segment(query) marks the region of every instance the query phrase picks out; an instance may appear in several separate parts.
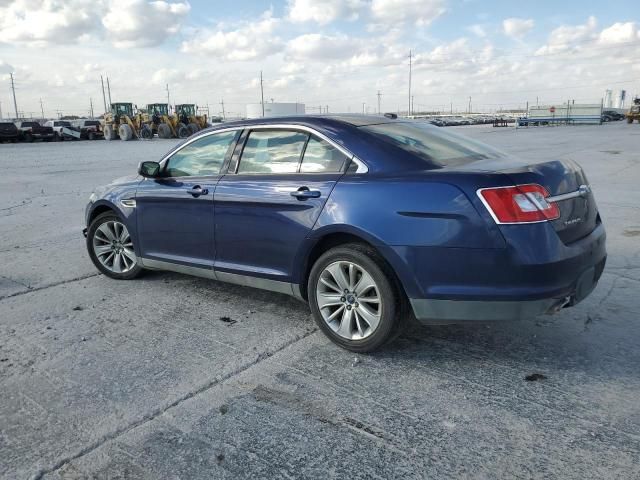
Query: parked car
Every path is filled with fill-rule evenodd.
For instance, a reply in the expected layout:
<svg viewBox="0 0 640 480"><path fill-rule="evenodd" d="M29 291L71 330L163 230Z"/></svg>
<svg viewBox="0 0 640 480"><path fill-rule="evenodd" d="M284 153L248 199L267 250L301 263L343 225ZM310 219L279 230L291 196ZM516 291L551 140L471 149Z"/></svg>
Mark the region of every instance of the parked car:
<svg viewBox="0 0 640 480"><path fill-rule="evenodd" d="M32 142L35 140L39 139L47 141L51 141L54 137L54 133L52 128L50 127L40 125L37 121L24 121L17 124L22 139L27 142Z"/></svg>
<svg viewBox="0 0 640 480"><path fill-rule="evenodd" d="M72 125L69 121L63 120L50 120L45 123L45 127L51 127L54 132L54 141L62 141L68 139L80 139L80 130Z"/></svg>
<svg viewBox="0 0 640 480"><path fill-rule="evenodd" d="M86 208L86 237L89 256L99 271L114 279L133 279L147 269L170 270L283 293L308 301L319 328L335 343L354 352L372 351L399 333L412 314L422 323L518 319L555 311L582 301L595 287L606 261L605 232L591 189L581 167L570 159L525 163L475 141L419 121L368 116L308 116L231 122L196 133L157 161L142 161L136 175L95 190Z"/></svg>
<svg viewBox="0 0 640 480"><path fill-rule="evenodd" d="M10 122L0 122L0 142L12 142L14 143L19 141L20 137L20 131L14 123Z"/></svg>
<svg viewBox="0 0 640 480"><path fill-rule="evenodd" d="M625 115L621 113L617 112L613 110L604 110L602 113L603 116L606 116L610 119L607 121L617 121L625 119Z"/></svg>
<svg viewBox="0 0 640 480"><path fill-rule="evenodd" d="M104 138L104 135L100 121L91 119L82 119L74 122L72 125L80 130L81 138L84 139L93 140L97 139Z"/></svg>

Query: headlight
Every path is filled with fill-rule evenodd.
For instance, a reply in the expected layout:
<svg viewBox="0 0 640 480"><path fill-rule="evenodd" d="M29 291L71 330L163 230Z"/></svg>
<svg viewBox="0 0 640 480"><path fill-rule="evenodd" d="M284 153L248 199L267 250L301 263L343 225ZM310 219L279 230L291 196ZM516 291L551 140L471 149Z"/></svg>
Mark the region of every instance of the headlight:
<svg viewBox="0 0 640 480"><path fill-rule="evenodd" d="M95 192L94 192L90 195L89 200L90 201L88 202L93 203L97 200L97 196Z"/></svg>

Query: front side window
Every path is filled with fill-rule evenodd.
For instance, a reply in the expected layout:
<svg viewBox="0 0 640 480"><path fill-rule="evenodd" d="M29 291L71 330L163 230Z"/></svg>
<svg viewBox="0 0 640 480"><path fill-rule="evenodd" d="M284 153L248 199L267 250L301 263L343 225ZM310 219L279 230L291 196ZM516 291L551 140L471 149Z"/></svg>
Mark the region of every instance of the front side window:
<svg viewBox="0 0 640 480"><path fill-rule="evenodd" d="M341 172L347 158L344 154L324 140L311 136L306 147L300 169L300 173L332 173Z"/></svg>
<svg viewBox="0 0 640 480"><path fill-rule="evenodd" d="M297 173L302 152L309 136L305 133L293 131L279 130L255 130L250 133L243 150L238 170L238 174L275 173Z"/></svg>
<svg viewBox="0 0 640 480"><path fill-rule="evenodd" d="M208 135L192 142L173 154L168 160L165 169L165 176L170 177L195 176L201 176L218 175L226 157L230 150L233 146L239 134L239 130Z"/></svg>

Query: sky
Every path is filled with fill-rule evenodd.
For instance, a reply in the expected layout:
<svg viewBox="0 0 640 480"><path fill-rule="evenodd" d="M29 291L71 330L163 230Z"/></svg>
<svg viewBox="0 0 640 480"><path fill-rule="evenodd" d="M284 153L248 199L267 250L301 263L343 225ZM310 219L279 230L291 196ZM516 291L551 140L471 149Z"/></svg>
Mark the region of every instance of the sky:
<svg viewBox="0 0 640 480"><path fill-rule="evenodd" d="M40 116L41 107L48 118L61 114L87 115L92 101L96 116L104 110L100 76L109 77L112 102L131 102L140 106L167 100L167 83L171 103L196 103L214 115L221 114L223 101L226 116L244 116L246 103L260 102L260 74L262 70L265 101L305 103L308 114L329 108L329 112L377 112L379 99L382 112L407 111L409 102L409 51L412 55L411 91L414 111L467 111L494 111L501 108L521 108L529 104L557 104L571 100L582 103L599 103L606 89L627 91L628 100L640 91L640 13L636 0L529 1L475 0L285 0L271 2L194 0L0 0L0 106L5 117L14 116L9 74L14 74L18 110L26 116Z"/></svg>

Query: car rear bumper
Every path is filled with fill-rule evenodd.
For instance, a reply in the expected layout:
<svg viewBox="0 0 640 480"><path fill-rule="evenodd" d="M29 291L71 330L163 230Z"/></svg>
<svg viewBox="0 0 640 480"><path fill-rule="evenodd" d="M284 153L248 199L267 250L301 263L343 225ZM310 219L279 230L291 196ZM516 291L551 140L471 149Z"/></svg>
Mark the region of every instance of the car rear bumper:
<svg viewBox="0 0 640 480"><path fill-rule="evenodd" d="M537 249L538 256L532 254L523 256L486 250L464 251L460 250L451 255L444 251L437 252L445 261L446 266L436 269L434 257L430 254L432 263L420 261L411 263L411 277L419 279L420 292L406 290L416 318L423 323L453 323L459 321L512 320L528 318L547 313L553 313L564 307L577 304L589 295L597 285L606 263L605 231L601 223L591 234L577 242L548 249ZM422 264L432 268L420 268Z"/></svg>

